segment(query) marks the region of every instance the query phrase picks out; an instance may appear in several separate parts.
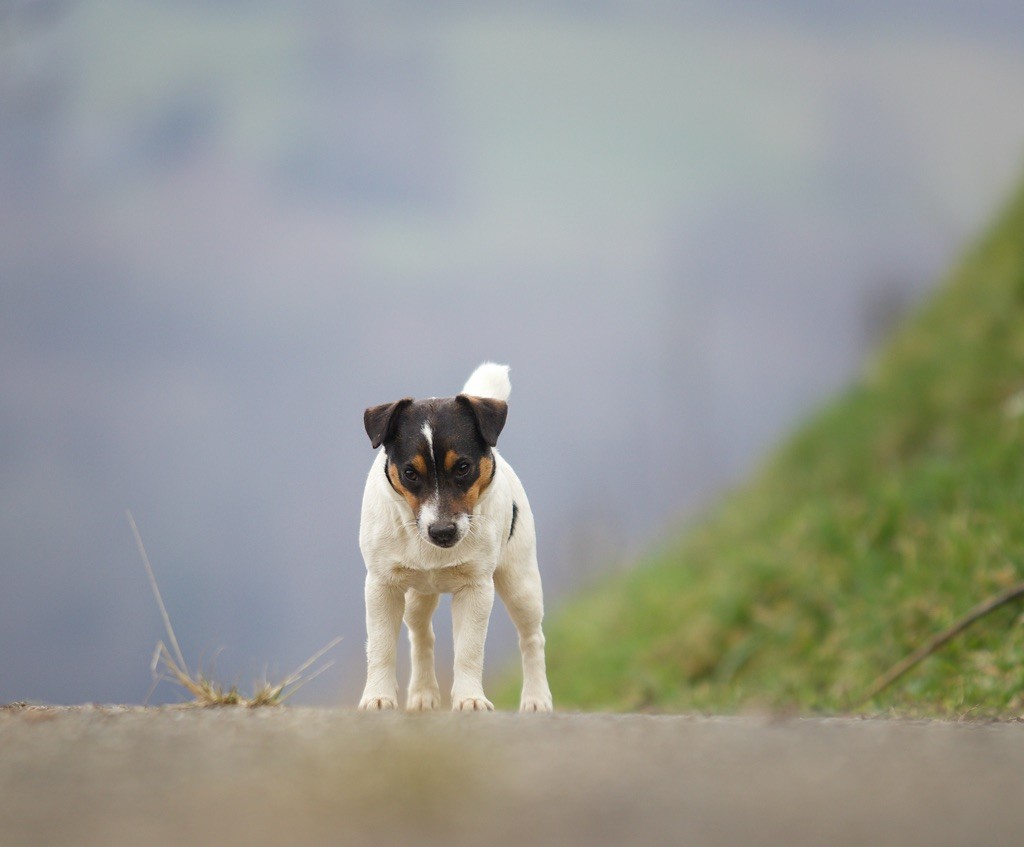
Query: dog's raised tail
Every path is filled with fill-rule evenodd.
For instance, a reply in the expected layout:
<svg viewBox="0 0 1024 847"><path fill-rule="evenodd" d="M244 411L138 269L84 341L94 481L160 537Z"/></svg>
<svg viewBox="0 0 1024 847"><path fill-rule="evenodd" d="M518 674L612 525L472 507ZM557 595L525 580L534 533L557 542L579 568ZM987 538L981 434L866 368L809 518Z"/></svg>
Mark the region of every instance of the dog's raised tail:
<svg viewBox="0 0 1024 847"><path fill-rule="evenodd" d="M487 362L479 366L471 375L462 389L462 393L470 396L491 398L507 402L511 392L511 385L509 375L509 366Z"/></svg>

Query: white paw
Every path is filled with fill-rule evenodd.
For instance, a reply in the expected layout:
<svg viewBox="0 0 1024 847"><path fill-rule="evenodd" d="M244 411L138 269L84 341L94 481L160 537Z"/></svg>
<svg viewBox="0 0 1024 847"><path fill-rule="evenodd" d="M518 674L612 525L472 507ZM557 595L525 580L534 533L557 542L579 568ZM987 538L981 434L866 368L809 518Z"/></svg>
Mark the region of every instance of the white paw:
<svg viewBox="0 0 1024 847"><path fill-rule="evenodd" d="M410 711L426 711L438 709L441 705L440 694L439 690L423 689L415 692L410 691L407 698L406 709Z"/></svg>
<svg viewBox="0 0 1024 847"><path fill-rule="evenodd" d="M452 711L493 711L494 707L492 703L482 696L478 697L471 697L457 698L453 699Z"/></svg>
<svg viewBox="0 0 1024 847"><path fill-rule="evenodd" d="M524 695L521 701L520 712L543 713L549 713L553 711L552 697L548 694L543 696L528 696Z"/></svg>
<svg viewBox="0 0 1024 847"><path fill-rule="evenodd" d="M541 695L529 694L523 694L519 707L519 712L548 712L552 711L551 698L551 693L539 694Z"/></svg>
<svg viewBox="0 0 1024 847"><path fill-rule="evenodd" d="M395 698L390 696L373 694L364 695L359 704L360 709L373 711L392 710L397 709L397 703Z"/></svg>

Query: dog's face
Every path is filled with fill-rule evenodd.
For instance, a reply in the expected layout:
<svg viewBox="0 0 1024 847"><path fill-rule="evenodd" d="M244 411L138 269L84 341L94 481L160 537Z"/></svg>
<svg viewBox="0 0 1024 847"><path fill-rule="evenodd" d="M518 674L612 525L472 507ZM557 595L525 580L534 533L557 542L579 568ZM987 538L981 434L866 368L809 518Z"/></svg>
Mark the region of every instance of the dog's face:
<svg viewBox="0 0 1024 847"><path fill-rule="evenodd" d="M469 532L474 507L495 476L495 463L492 451L507 417L507 405L499 400L460 395L453 398L416 401L407 399L368 408L364 415L364 425L374 448L383 445L386 452L386 473L391 486L403 496L412 510L420 537L437 547L450 548L459 543Z"/></svg>

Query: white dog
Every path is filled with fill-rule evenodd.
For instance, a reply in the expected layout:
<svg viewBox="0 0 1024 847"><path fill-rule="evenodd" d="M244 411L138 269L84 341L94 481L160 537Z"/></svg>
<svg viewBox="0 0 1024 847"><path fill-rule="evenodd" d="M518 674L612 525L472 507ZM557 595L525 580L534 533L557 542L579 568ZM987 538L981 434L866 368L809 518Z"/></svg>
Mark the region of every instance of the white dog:
<svg viewBox="0 0 1024 847"><path fill-rule="evenodd" d="M359 706L364 709L396 709L398 702L396 648L403 615L410 638L412 666L406 709L425 710L440 708L441 698L435 672L432 618L442 592L452 594L455 663L452 710L493 710L482 686L485 641L495 590L505 604L518 631L524 675L520 711L551 712L552 700L545 669L542 587L537 563L534 521L523 486L509 464L494 449L505 422L510 385L507 366L488 363L478 367L457 397L415 401L409 398L367 409L363 420L373 448L383 446L371 468L364 491L359 541L366 566L367 681Z"/></svg>

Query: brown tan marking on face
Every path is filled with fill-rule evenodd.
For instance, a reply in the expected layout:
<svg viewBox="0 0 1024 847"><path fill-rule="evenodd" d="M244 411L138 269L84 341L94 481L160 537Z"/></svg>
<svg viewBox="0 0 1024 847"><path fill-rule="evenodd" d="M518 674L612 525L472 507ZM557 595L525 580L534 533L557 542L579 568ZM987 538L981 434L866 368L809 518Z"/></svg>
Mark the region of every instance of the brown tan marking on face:
<svg viewBox="0 0 1024 847"><path fill-rule="evenodd" d="M427 473L427 463L425 459L421 454L417 454L412 458L411 463L419 475L424 477Z"/></svg>
<svg viewBox="0 0 1024 847"><path fill-rule="evenodd" d="M389 464L388 469L388 475L394 487L404 498L412 510L414 515L418 516L421 503L416 496L406 488L402 481L402 478L398 468L393 464Z"/></svg>
<svg viewBox="0 0 1024 847"><path fill-rule="evenodd" d="M451 472L451 471L459 457L457 452L453 450L448 450L444 459L444 467L447 472Z"/></svg>
<svg viewBox="0 0 1024 847"><path fill-rule="evenodd" d="M479 461L479 475L477 479L461 498L455 500L457 511L467 514L471 513L479 499L490 484L492 480L494 469L493 458L485 457Z"/></svg>

